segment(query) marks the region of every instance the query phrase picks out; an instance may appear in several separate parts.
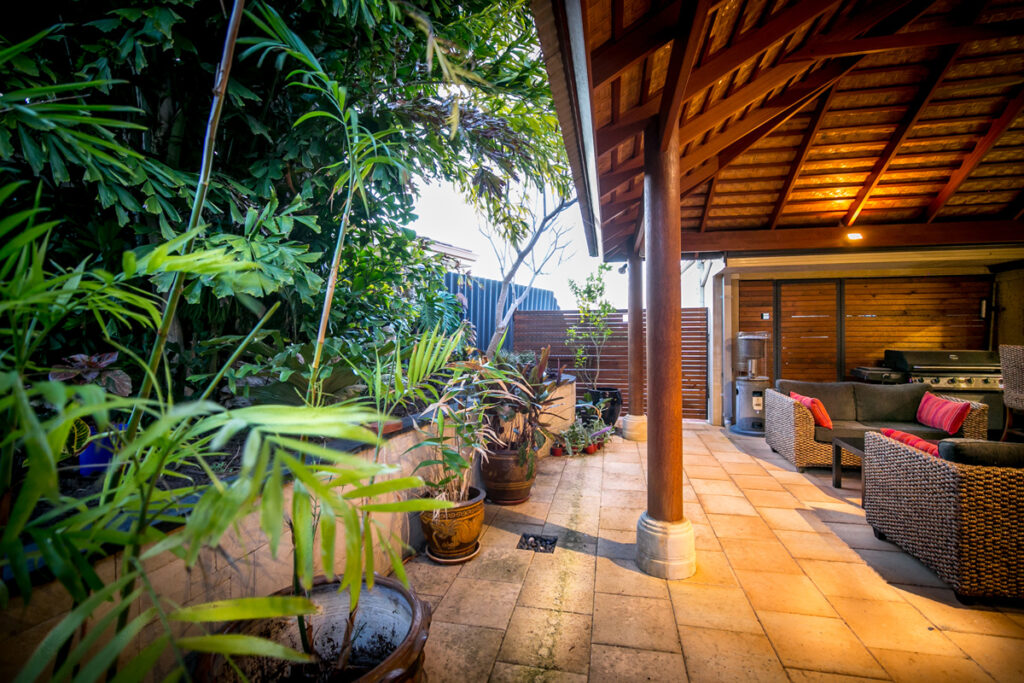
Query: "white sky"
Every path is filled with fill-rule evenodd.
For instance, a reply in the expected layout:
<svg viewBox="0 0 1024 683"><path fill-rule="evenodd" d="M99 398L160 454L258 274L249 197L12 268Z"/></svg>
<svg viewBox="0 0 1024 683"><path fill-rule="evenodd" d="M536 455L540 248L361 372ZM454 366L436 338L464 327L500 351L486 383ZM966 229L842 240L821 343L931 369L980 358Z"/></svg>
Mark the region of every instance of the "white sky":
<svg viewBox="0 0 1024 683"><path fill-rule="evenodd" d="M470 268L471 275L501 280L500 267L489 242L480 230L484 219L466 204L458 192L449 184L420 185L421 194L416 206L417 220L410 226L420 235L470 250L477 255L477 260ZM572 225L569 234L571 242L561 265L548 267L545 274L540 275L534 283L535 287L553 291L561 309L575 309L575 300L568 286L569 279L582 283L588 274L596 270L601 260L588 255L578 204L563 213L562 220ZM605 277L607 298L615 308L627 308L627 275L617 272L621 264L613 263L613 268ZM683 275L683 306L697 306L699 298L699 269L695 266L688 269ZM524 266L516 280L520 285L528 282L529 274ZM710 304L710 281L707 288L707 304Z"/></svg>

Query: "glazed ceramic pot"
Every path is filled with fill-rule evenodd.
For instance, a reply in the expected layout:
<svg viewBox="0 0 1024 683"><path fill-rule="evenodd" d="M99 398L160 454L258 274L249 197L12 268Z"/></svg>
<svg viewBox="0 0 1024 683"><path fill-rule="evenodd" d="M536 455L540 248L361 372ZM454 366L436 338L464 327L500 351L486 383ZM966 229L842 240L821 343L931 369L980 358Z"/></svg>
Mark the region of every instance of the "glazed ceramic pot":
<svg viewBox="0 0 1024 683"><path fill-rule="evenodd" d="M488 453L486 457L481 459L480 472L489 499L496 504L509 505L525 502L529 497L532 485L536 476L535 465L536 457L532 453L523 458L515 450L499 450Z"/></svg>
<svg viewBox="0 0 1024 683"><path fill-rule="evenodd" d="M433 560L443 564L464 562L470 559L479 552L479 538L481 534L484 516L484 492L474 487L469 487L469 500L455 503L453 508L434 511L424 511L420 513L420 521L422 530L427 542L427 555Z"/></svg>

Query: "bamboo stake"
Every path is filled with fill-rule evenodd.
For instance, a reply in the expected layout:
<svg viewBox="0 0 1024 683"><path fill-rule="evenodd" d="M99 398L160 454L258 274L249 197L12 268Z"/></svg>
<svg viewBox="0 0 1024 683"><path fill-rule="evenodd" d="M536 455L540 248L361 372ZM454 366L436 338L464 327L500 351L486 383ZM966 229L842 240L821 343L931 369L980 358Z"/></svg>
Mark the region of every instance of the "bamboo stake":
<svg viewBox="0 0 1024 683"><path fill-rule="evenodd" d="M236 42L246 0L235 0L219 66L215 78L211 108L205 136L203 156L196 191L187 228L190 232L198 226L207 194L213 162L216 134L226 93ZM138 396L143 401L147 400L153 388L153 381L165 348L168 334L184 289L184 275L178 271L174 276L162 318L148 363L148 369ZM131 416L126 435L127 440L131 441L136 434L142 417L142 410L137 405ZM184 246L184 255L192 251L195 241L195 236Z"/></svg>

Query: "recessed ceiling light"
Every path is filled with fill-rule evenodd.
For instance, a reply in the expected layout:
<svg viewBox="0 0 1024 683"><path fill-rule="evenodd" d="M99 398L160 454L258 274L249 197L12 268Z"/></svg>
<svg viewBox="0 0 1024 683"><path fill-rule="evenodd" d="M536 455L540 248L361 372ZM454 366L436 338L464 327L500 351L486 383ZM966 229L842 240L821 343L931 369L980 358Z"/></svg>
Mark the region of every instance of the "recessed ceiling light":
<svg viewBox="0 0 1024 683"><path fill-rule="evenodd" d="M847 239L854 241L863 239L863 234L856 232L851 232L846 234Z"/></svg>

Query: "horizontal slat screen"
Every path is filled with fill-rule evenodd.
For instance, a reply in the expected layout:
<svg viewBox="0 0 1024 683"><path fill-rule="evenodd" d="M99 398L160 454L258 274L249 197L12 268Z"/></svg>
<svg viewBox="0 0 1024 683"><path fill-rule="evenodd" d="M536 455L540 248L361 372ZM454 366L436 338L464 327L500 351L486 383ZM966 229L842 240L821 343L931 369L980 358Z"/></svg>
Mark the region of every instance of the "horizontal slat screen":
<svg viewBox="0 0 1024 683"><path fill-rule="evenodd" d="M885 349L985 349L987 343L988 317L982 317L982 302L991 299L992 281L988 275L922 278L849 279L845 281L845 372L847 376L855 366L880 366Z"/></svg>
<svg viewBox="0 0 1024 683"><path fill-rule="evenodd" d="M684 418L707 419L707 310L703 308L683 308L682 313L682 397ZM513 347L515 351L537 350L551 344L551 368L559 364L569 373L577 372L573 352L566 343L566 330L579 322L578 311L522 311L515 314L516 334ZM623 395L625 413L631 399L628 388L628 337L626 311L620 309L609 316L608 323L612 333L602 351L599 385L618 387Z"/></svg>

